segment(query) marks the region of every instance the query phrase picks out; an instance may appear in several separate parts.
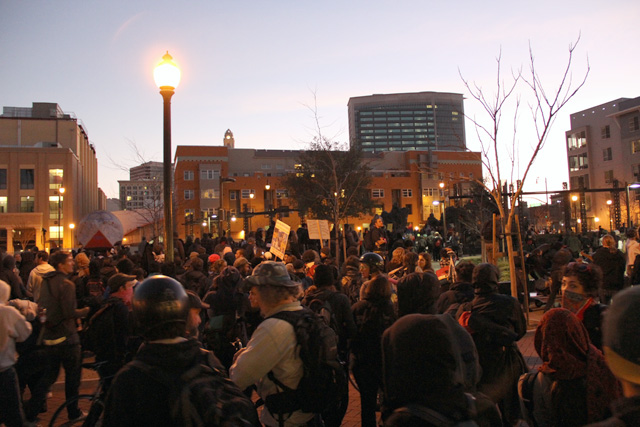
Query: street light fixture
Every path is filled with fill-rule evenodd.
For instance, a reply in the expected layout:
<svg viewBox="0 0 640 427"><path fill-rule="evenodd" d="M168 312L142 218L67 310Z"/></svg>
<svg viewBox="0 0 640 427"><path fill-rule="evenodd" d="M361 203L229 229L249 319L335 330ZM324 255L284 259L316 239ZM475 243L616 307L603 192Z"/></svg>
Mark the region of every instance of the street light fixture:
<svg viewBox="0 0 640 427"><path fill-rule="evenodd" d="M606 201L607 207L608 205L610 223L610 229L613 230L613 221L611 213L611 206L613 202L610 199Z"/></svg>
<svg viewBox="0 0 640 427"><path fill-rule="evenodd" d="M576 225L575 232L578 233L578 229L577 224L581 223L577 217L577 205L578 197L577 195L573 195L571 198L571 199L574 203L573 204L573 215L576 220Z"/></svg>
<svg viewBox="0 0 640 427"><path fill-rule="evenodd" d="M173 231L172 199L171 155L171 99L180 80L181 75L180 70L168 52L163 57L163 61L154 68L154 78L156 85L160 88L160 93L163 99L163 120L164 124L163 133L163 164L164 208L164 223L165 257L167 262L172 263L174 258Z"/></svg>

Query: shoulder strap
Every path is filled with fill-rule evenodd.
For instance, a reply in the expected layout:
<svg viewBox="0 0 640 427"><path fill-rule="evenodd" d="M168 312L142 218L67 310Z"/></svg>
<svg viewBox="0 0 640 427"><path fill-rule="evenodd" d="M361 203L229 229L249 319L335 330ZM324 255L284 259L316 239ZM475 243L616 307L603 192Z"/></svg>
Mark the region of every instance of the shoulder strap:
<svg viewBox="0 0 640 427"><path fill-rule="evenodd" d="M93 324L94 320L96 319L107 310L114 306L114 302L109 302L104 305L95 313L93 315L89 320L89 325Z"/></svg>

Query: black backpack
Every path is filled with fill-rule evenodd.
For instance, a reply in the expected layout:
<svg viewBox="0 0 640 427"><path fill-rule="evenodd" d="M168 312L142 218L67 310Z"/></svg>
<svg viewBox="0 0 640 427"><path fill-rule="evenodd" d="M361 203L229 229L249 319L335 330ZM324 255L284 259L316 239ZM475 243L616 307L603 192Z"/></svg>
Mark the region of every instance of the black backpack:
<svg viewBox="0 0 640 427"><path fill-rule="evenodd" d="M338 339L334 330L308 308L304 307L297 311L281 311L269 317L288 321L294 328L300 357L303 363L304 371L303 376L295 390L286 386L275 377L271 370L268 374L268 378L282 391L269 396L265 399L265 404L271 413L282 424L285 416L299 410L303 412L319 414L335 410L339 407L347 381L345 371L338 358Z"/></svg>
<svg viewBox="0 0 640 427"><path fill-rule="evenodd" d="M99 310L94 313L87 323L82 333L82 346L83 350L93 352L99 360L113 360L115 357L115 345L114 302L106 302Z"/></svg>
<svg viewBox="0 0 640 427"><path fill-rule="evenodd" d="M149 365L137 359L129 363L150 377L167 385L176 392L172 400L171 411L173 424L186 427L223 426L261 426L258 416L253 404L236 385L224 376L215 366L217 365L212 354L205 350L201 350L203 361L197 364L182 374L177 382L160 369Z"/></svg>

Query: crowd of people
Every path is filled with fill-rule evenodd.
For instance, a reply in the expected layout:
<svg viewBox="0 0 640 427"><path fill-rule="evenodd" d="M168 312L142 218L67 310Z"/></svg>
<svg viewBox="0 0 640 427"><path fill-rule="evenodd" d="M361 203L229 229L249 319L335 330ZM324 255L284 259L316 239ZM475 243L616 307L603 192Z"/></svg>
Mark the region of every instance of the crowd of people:
<svg viewBox="0 0 640 427"><path fill-rule="evenodd" d="M102 362L99 373L105 381L103 426L188 425L195 417L204 425L340 426L349 404L348 378L360 394L362 426L392 426L517 425L526 421L530 426L640 425L640 288L627 289L636 271L634 254L640 253L634 230L628 230L625 254L619 250L613 235L602 235L601 247L591 253L575 252L564 240L532 248L527 264L532 277L546 276L550 301L535 333L535 348L543 364L531 372L516 343L527 333L523 305L514 297L501 293L500 272L495 264L458 260L450 238L442 241L435 257L431 246L421 247L411 239L391 237L379 216L374 218L369 236L363 239L350 229L344 262L333 244L318 247L301 231L291 233L284 260L276 260L268 250L269 235L260 229L241 243L224 236L174 242L174 262L167 262L161 243L144 239L136 249L120 246L108 251L48 252L35 249L0 258L0 421L8 426L37 425L39 414L50 411L46 398L62 367L65 373L65 398L71 401L79 392L83 356ZM312 393L307 386L310 356L301 324L320 321L335 333L335 357L344 376L322 410L308 411L311 400L296 390ZM66 407L71 422L87 417L75 404ZM438 239L433 230L426 234Z"/></svg>

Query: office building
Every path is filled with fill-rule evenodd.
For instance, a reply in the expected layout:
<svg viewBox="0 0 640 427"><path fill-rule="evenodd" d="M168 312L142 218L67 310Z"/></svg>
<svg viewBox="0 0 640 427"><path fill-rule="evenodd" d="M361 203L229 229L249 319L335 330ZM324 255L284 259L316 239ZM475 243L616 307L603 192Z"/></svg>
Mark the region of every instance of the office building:
<svg viewBox="0 0 640 427"><path fill-rule="evenodd" d="M348 105L350 144L359 146L364 152L427 150L461 151L466 149L463 98L462 94L431 92L414 93L384 94L355 97L350 98Z"/></svg>
<svg viewBox="0 0 640 427"><path fill-rule="evenodd" d="M98 169L95 147L90 143L86 126L72 113L66 113L55 103L34 102L31 107L4 107L0 120L0 245L11 252L35 245L42 249L54 246L68 248L75 247L74 227L86 214L105 207L107 198L98 187L97 175Z"/></svg>

